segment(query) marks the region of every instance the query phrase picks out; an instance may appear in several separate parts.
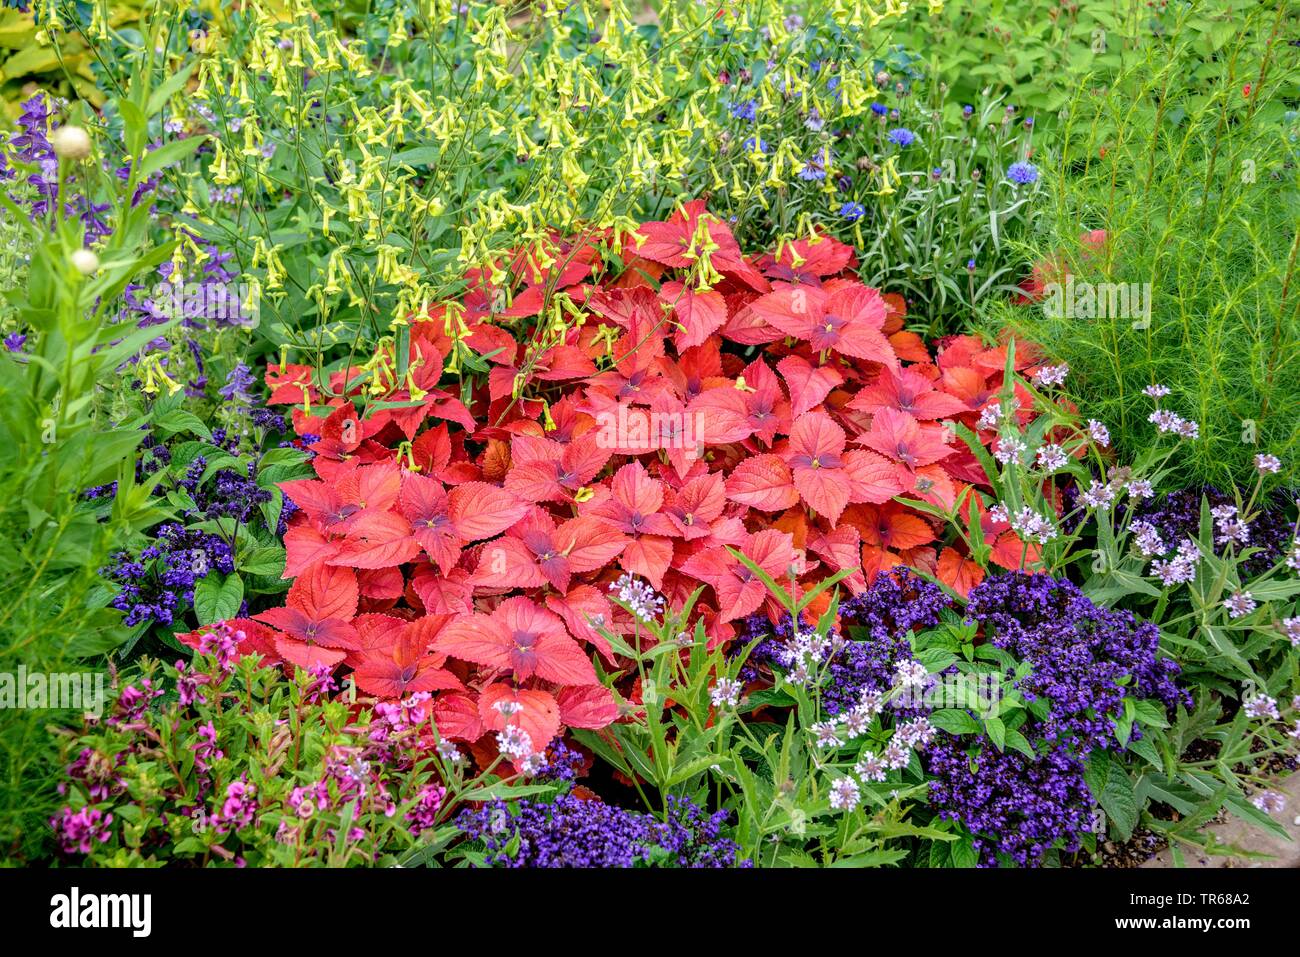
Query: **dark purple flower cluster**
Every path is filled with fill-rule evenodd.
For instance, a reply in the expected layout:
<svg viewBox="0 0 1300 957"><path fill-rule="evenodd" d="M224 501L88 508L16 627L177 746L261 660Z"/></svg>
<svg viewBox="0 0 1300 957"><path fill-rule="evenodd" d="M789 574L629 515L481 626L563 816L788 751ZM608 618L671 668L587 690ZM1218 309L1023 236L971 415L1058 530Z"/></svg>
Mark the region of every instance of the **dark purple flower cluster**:
<svg viewBox="0 0 1300 957"><path fill-rule="evenodd" d="M504 802L496 799L475 810L466 810L457 817L456 824L471 840L481 840L486 846L486 861L490 866L559 868L566 867L630 868L636 866L724 867L749 865L737 860L738 845L719 835L727 812L706 816L702 810L686 799L669 798L667 824L596 800L583 800L565 793L549 804L521 799L513 810Z"/></svg>
<svg viewBox="0 0 1300 957"><path fill-rule="evenodd" d="M617 807L597 801L584 801L566 793L549 804L520 800L514 814L503 800L493 800L477 810L466 810L457 817L456 824L469 838L483 841L487 852L486 861L489 865L516 868L534 867L549 868L576 867L626 868L649 863L653 843L646 819ZM517 840L519 845L513 856L507 848Z"/></svg>
<svg viewBox="0 0 1300 957"><path fill-rule="evenodd" d="M249 461L243 470L228 468L220 469L205 482L203 478L208 463L204 456L199 456L192 461L176 484L177 488L185 491L195 503L194 507L184 509L182 514L188 520L211 520L228 516L245 525L259 513L260 504L272 500L272 493L258 485L256 462ZM219 435L223 430L214 430L214 443ZM238 437L232 437L237 447Z"/></svg>
<svg viewBox="0 0 1300 957"><path fill-rule="evenodd" d="M1045 730L1052 741L1062 737L1077 745L1083 753L1113 740L1111 718L1120 715L1125 695L1157 699L1168 709L1191 700L1174 683L1181 668L1171 659L1159 657L1159 628L1152 623L1140 621L1131 611L1098 607L1071 582L1045 575L1010 572L988 578L971 591L966 612L968 620L982 623L992 643L1033 666L1031 673L1017 684L1028 702L1043 696L1052 706Z"/></svg>
<svg viewBox="0 0 1300 957"><path fill-rule="evenodd" d="M728 823L729 812L723 809L707 815L703 809L687 799L670 795L666 802L666 821L655 825L656 844L671 854L676 867L702 869L719 869L737 866L744 868L752 867L752 860L738 860L740 848L734 841L722 836L722 829Z"/></svg>
<svg viewBox="0 0 1300 957"><path fill-rule="evenodd" d="M866 590L840 604L841 629L848 640L831 659L822 693L823 706L830 715L837 715L858 705L863 691L889 689L897 663L913 658L908 633L937 625L941 614L952 602L938 586L924 580L909 569L902 568L878 575ZM740 676L745 682L757 678L756 666L763 664L783 664L788 656L788 643L794 632L789 616L774 628L763 614L746 618L742 634L745 642L761 637ZM810 626L801 622L801 630Z"/></svg>
<svg viewBox="0 0 1300 957"><path fill-rule="evenodd" d="M942 589L905 568L876 576L869 588L840 605L840 626L847 640L832 657L822 691L822 704L832 716L854 708L866 690L888 690L898 663L911 660L909 633L938 624L942 612L953 604ZM745 622L743 635L746 641L763 636L741 674L741 680L754 681L759 664L784 664L789 654L788 643L794 632L788 615L775 629L763 615L751 615Z"/></svg>
<svg viewBox="0 0 1300 957"><path fill-rule="evenodd" d="M939 586L925 580L907 568L900 568L876 576L869 588L840 605L841 622L847 631L849 625L865 628L871 638L881 639L906 637L908 632L932 627L938 623L942 612L951 606L951 601Z"/></svg>
<svg viewBox="0 0 1300 957"><path fill-rule="evenodd" d="M936 585L923 579L907 568L900 568L876 576L868 589L844 602L840 608L841 628L849 639L857 638L861 629L866 633L862 640L851 640L829 666L829 682L823 691L823 702L828 714L835 715L857 706L863 691L874 690L885 691L891 686L896 665L912 658L909 633L938 625L943 611L951 606L951 599Z"/></svg>
<svg viewBox="0 0 1300 957"><path fill-rule="evenodd" d="M1158 700L1167 710L1190 698L1175 685L1178 664L1158 656L1159 628L1125 611L1098 607L1067 580L1015 572L991 577L970 591L967 619L982 624L989 641L1032 669L1014 684L1029 703L1042 702L1019 729L1034 750L1035 758L1010 749L1000 751L984 737L942 735L926 752L926 766L932 776L930 799L943 818L961 821L975 837L985 866L1004 858L1018 865L1035 864L1058 842L1068 851L1078 850L1080 835L1089 829L1092 799L1084 779L1084 761L1092 750L1118 747L1112 724L1121 716L1125 697Z"/></svg>
<svg viewBox="0 0 1300 957"><path fill-rule="evenodd" d="M730 657L737 657L750 642L758 641L740 670L739 678L743 684L756 680L760 677L758 668L763 665L783 664L787 644L794 637L795 629L793 620L789 614L785 615L778 624L773 625L765 614L757 613L746 617L741 624L739 640L735 642L729 652ZM801 617L798 629L805 630L810 627Z"/></svg>
<svg viewBox="0 0 1300 957"><path fill-rule="evenodd" d="M1201 502L1203 495L1211 508L1236 504L1233 496L1212 486L1192 488L1170 493L1147 501L1135 510L1135 520L1145 521L1155 527L1163 541L1172 547L1185 538L1195 538L1199 535ZM1289 549L1293 536L1293 526L1288 517L1289 506L1295 497L1277 489L1248 523L1249 541L1236 547L1238 555L1246 546L1260 549L1242 564L1248 575L1260 574L1281 560Z"/></svg>
<svg viewBox="0 0 1300 957"><path fill-rule="evenodd" d="M556 737L545 750L545 762L536 772L535 777L542 780L561 781L574 781L586 762L586 756L581 752L568 746L561 737Z"/></svg>
<svg viewBox="0 0 1300 957"><path fill-rule="evenodd" d="M996 866L1003 857L1019 866L1036 865L1059 839L1068 853L1079 850L1080 835L1090 830L1093 799L1085 783L1083 761L1063 748L1050 749L1032 759L1016 750L999 751L985 739L970 747L955 737L942 733L925 752L924 762L933 779L930 784L930 801L944 819L960 821L974 837L974 846L980 857L980 866Z"/></svg>
<svg viewBox="0 0 1300 957"><path fill-rule="evenodd" d="M195 583L214 569L225 574L232 572L234 567L232 548L220 537L202 532L188 530L176 523L166 523L158 528L156 541L134 558L127 551L116 554L111 564L101 569L101 576L119 585L121 590L111 603L112 607L125 613L124 624L131 626L151 621L170 626L193 601Z"/></svg>
<svg viewBox="0 0 1300 957"><path fill-rule="evenodd" d="M891 685L897 665L912 658L909 633L937 625L943 611L951 606L951 600L938 586L921 578L909 569L901 568L877 575L868 589L844 602L840 608L841 627L846 637L857 638L860 630L866 633L862 640L850 640L830 664L827 683L823 690L823 704L828 714L837 715L858 705L864 691L877 690L886 691Z"/></svg>
<svg viewBox="0 0 1300 957"><path fill-rule="evenodd" d="M289 428L287 414L261 406L253 408L250 412L250 419L254 427L269 432L282 432Z"/></svg>

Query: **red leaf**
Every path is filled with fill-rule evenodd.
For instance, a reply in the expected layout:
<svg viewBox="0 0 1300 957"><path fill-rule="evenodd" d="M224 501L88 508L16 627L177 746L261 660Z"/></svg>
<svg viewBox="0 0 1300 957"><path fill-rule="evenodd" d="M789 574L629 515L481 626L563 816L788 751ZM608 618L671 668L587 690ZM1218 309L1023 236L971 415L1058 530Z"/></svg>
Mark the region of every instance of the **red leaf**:
<svg viewBox="0 0 1300 957"><path fill-rule="evenodd" d="M306 670L322 667L332 667L344 660L345 652L303 642L283 636L278 636L275 640L276 650L283 659Z"/></svg>
<svg viewBox="0 0 1300 957"><path fill-rule="evenodd" d="M383 569L365 569L358 572L359 593L364 597L381 600L398 599L402 597L405 591L405 579L399 567L392 567Z"/></svg>
<svg viewBox="0 0 1300 957"><path fill-rule="evenodd" d="M479 562L469 581L473 586L487 588L532 588L541 586L547 580L538 565L534 553L519 539L510 536L506 536L488 543L479 551Z"/></svg>
<svg viewBox="0 0 1300 957"><path fill-rule="evenodd" d="M579 640L593 644L609 662L615 659L609 642L597 629L597 623L615 635L622 631L615 625L614 606L599 589L589 585L577 585L562 598L557 595L549 595L546 600L546 605L563 619L570 633Z"/></svg>
<svg viewBox="0 0 1300 957"><path fill-rule="evenodd" d="M579 573L600 569L619 555L628 544L628 538L604 521L591 517L578 517L562 524L557 528L554 540L559 551L567 556L571 570Z"/></svg>
<svg viewBox="0 0 1300 957"><path fill-rule="evenodd" d="M598 685L588 685L577 687L568 687L561 690L558 695L558 701L560 717L564 724L569 727L597 730L606 727L618 719L620 715L618 706L611 692L605 687Z"/></svg>
<svg viewBox="0 0 1300 957"><path fill-rule="evenodd" d="M433 615L449 615L466 614L472 612L472 587L469 581L469 575L464 569L456 568L446 575L438 573L431 565L421 565L413 574L411 584L428 614Z"/></svg>
<svg viewBox="0 0 1300 957"><path fill-rule="evenodd" d="M657 589L663 588L663 579L672 561L673 547L670 539L649 535L643 535L628 543L620 557L620 565L628 571L643 576Z"/></svg>
<svg viewBox="0 0 1300 957"><path fill-rule="evenodd" d="M290 588L286 602L290 606L317 620L332 618L348 620L356 616L359 596L359 588L355 572L350 568L320 564L314 566L296 580Z"/></svg>
<svg viewBox="0 0 1300 957"><path fill-rule="evenodd" d="M337 618L315 619L293 607L267 609L255 616L255 620L268 624L294 639L302 642L321 645L332 648L355 649L357 642L357 632L350 623Z"/></svg>
<svg viewBox="0 0 1300 957"><path fill-rule="evenodd" d="M464 541L470 542L493 537L504 531L514 524L532 507L529 502L521 500L508 490L480 482L469 482L452 489L448 496L449 504L448 513L457 532Z"/></svg>
<svg viewBox="0 0 1300 957"><path fill-rule="evenodd" d="M331 541L309 524L291 526L285 533L286 562L283 579L297 578L313 565L328 561L338 554L340 547L339 543Z"/></svg>
<svg viewBox="0 0 1300 957"><path fill-rule="evenodd" d="M913 469L934 463L952 454L955 450L953 446L944 442L945 430L935 426L921 426L914 417L907 413L890 408L881 408L873 417L870 431L859 437L857 441L880 453Z"/></svg>
<svg viewBox="0 0 1300 957"><path fill-rule="evenodd" d="M384 698L399 698L408 694L438 690L464 690L463 686L455 676L437 666L438 659L427 653L420 633L403 630L391 650L375 649L364 653L362 662L355 670L355 682L363 691Z"/></svg>
<svg viewBox="0 0 1300 957"><path fill-rule="evenodd" d="M664 282L659 291L660 299L672 305L676 317L682 327L674 336L674 343L679 352L702 343L727 321L726 301L716 290L702 292L690 289L680 282Z"/></svg>
<svg viewBox="0 0 1300 957"><path fill-rule="evenodd" d="M482 736L485 730L479 712L476 700L471 696L464 694L448 694L437 696L433 703L433 720L439 734L442 738L473 742Z"/></svg>
<svg viewBox="0 0 1300 957"><path fill-rule="evenodd" d="M328 560L329 564L364 569L389 568L412 560L420 553L420 544L413 538L411 525L405 518L391 511L371 512L367 510L351 527L343 545L336 556Z"/></svg>
<svg viewBox="0 0 1300 957"><path fill-rule="evenodd" d="M726 479L727 499L763 511L774 512L783 510L797 504L800 495L794 486L790 469L777 455L764 454L744 459Z"/></svg>
<svg viewBox="0 0 1300 957"><path fill-rule="evenodd" d="M985 572L977 563L962 556L953 548L945 548L938 558L937 577L964 598L968 598L971 590L983 580Z"/></svg>
<svg viewBox="0 0 1300 957"><path fill-rule="evenodd" d="M854 449L844 454L844 470L849 482L849 502L879 504L890 501L894 496L908 491L899 480L899 468L871 451Z"/></svg>
<svg viewBox="0 0 1300 957"><path fill-rule="evenodd" d="M595 683L597 679L590 661L577 643L568 635L560 618L524 597L509 598L489 615L477 614L463 617L448 624L439 635L436 644L439 649L454 657L492 667L509 668L518 681L534 675L557 684L580 684Z"/></svg>
<svg viewBox="0 0 1300 957"><path fill-rule="evenodd" d="M810 508L823 515L834 525L849 502L849 489L843 470L839 469L822 470L809 468L794 468L793 473L793 481L800 495Z"/></svg>
<svg viewBox="0 0 1300 957"><path fill-rule="evenodd" d="M785 378L791 397L791 415L797 418L820 404L834 387L844 382L843 376L832 366L813 366L799 356L788 356L777 363L777 367Z"/></svg>

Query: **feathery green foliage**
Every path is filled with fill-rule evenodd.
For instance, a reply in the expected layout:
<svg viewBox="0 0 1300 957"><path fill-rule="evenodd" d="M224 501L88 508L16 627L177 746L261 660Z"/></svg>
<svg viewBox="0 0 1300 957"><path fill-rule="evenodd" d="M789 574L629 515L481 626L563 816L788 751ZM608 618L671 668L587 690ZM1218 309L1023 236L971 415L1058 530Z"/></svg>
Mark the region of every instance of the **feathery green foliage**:
<svg viewBox="0 0 1300 957"><path fill-rule="evenodd" d="M1131 308L1119 316L1100 306L1061 310L1007 305L994 311L989 326L1010 325L1018 335L1038 342L1071 366L1074 398L1112 429L1121 454L1143 448L1155 433L1141 389L1158 382L1174 390L1165 406L1200 423L1200 437L1183 460L1184 479L1204 482L1247 481L1255 453L1270 452L1289 466L1278 478L1292 482L1300 449L1300 172L1297 166L1295 97L1297 60L1282 38L1289 34L1286 8L1262 8L1244 25L1237 42L1221 51L1226 67L1208 88L1197 79L1202 55L1176 34L1150 47L1146 59L1126 70L1103 97L1081 92L1070 107L1042 212L1043 227L1034 248L1040 282L1072 278L1074 283L1150 284L1149 317ZM1096 249L1080 241L1081 232L1104 228L1107 242Z"/></svg>

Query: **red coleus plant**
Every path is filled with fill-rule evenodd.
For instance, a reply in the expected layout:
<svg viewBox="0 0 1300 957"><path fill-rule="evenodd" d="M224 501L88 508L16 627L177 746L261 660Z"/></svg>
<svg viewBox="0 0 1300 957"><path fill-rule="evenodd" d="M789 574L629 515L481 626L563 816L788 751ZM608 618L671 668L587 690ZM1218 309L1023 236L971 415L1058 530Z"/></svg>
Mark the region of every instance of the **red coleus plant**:
<svg viewBox="0 0 1300 957"><path fill-rule="evenodd" d="M898 501L911 497L956 510L985 478L976 456L954 433L959 422L991 443L978 418L1001 389L1007 352L966 336L941 340L934 354L903 328L904 303L858 282L852 248L815 236L753 258L743 254L727 226L696 202L623 238L621 270L608 254L618 238L607 233L521 251L504 267L517 281L500 291L474 272L459 310L443 303L411 321L407 377L390 381L383 409L369 410L375 366L335 371L326 382L304 367L271 367L272 401L294 405L295 429L308 437L318 478L283 483L284 495L297 506L285 537L288 576L296 578L285 605L243 621L247 648L302 667L352 668L358 687L381 698L427 690L441 735L470 743L477 757L493 757L498 733L513 725L540 751L564 727L603 728L635 705L634 677L604 635L632 635L638 623L607 595L622 575L642 577L675 609L702 588L696 608L714 645L732 639L738 618L781 614L749 563L799 590L839 570L851 570L844 587L860 591L878 571L903 563L925 569L964 593L984 574L959 544L941 545L935 521ZM454 395L438 385L462 349L484 357L493 369ZM1027 549L1008 528L991 524L983 530L999 562ZM581 319L557 334L550 305L564 295ZM1017 368L1031 365L1030 351L1020 347ZM598 680L592 648L610 678Z"/></svg>

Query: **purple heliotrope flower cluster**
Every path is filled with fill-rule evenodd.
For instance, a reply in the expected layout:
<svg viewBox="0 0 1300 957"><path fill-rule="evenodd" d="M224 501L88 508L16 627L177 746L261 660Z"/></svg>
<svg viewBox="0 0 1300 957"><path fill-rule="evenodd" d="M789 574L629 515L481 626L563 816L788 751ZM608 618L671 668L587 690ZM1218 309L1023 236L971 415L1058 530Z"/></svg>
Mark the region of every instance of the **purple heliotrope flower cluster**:
<svg viewBox="0 0 1300 957"><path fill-rule="evenodd" d="M1235 497L1210 485L1202 489L1192 488L1166 494L1148 501L1135 511L1134 520L1147 523L1155 528L1163 542L1173 546L1187 538L1196 538L1199 534L1201 501L1204 496L1211 509L1235 505ZM1290 547L1293 536L1293 526L1288 517L1288 507L1291 497L1279 490L1245 523L1242 535L1246 541L1236 539L1234 544L1238 555L1247 547L1259 549L1242 563L1247 575L1260 574L1281 560Z"/></svg>
<svg viewBox="0 0 1300 957"><path fill-rule="evenodd" d="M157 528L155 541L134 558L129 552L120 552L99 572L103 577L120 586L120 590L110 603L112 607L125 613L124 624L132 626L151 621L168 626L193 603L195 583L213 570L228 574L234 570L233 553L229 544L217 536L199 531L191 531L176 523L165 523Z"/></svg>
<svg viewBox="0 0 1300 957"><path fill-rule="evenodd" d="M823 704L829 714L836 715L849 711L858 705L864 691L888 691L898 664L913 659L909 633L938 625L942 612L951 606L951 601L941 588L904 568L878 575L867 590L845 601L840 608L841 629L851 639L830 664L828 684L823 688Z"/></svg>
<svg viewBox="0 0 1300 957"><path fill-rule="evenodd" d="M586 763L586 756L581 752L568 746L561 737L556 737L547 747L544 753L545 761L537 770L534 777L541 780L562 781L574 781Z"/></svg>
<svg viewBox="0 0 1300 957"><path fill-rule="evenodd" d="M1032 714L1019 729L1036 754L1033 758L1010 748L1000 751L984 736L941 736L926 753L926 769L933 775L930 798L942 817L959 821L974 835L983 863L1035 864L1058 842L1066 851L1077 851L1081 835L1089 830L1092 799L1084 778L1084 761L1093 750L1118 748L1112 724L1121 716L1125 697L1157 700L1167 709L1191 700L1176 686L1177 664L1158 655L1159 628L1125 611L1098 607L1068 581L1045 575L1006 573L988 579L970 592L967 618L982 625L989 642L1032 666L1029 674L1014 683L1028 703L1045 702L1046 714Z"/></svg>
<svg viewBox="0 0 1300 957"><path fill-rule="evenodd" d="M1157 699L1168 709L1191 700L1174 682L1181 669L1174 660L1158 656L1159 630L1155 624L1139 620L1132 612L1097 606L1070 581L1045 575L1008 572L985 580L971 591L966 612L968 620L982 623L992 643L1033 666L1032 672L1017 685L1029 702L1041 696L1051 701L1050 729L1055 737L1070 737L1086 751L1112 740L1110 717L1120 714L1125 696Z"/></svg>
<svg viewBox="0 0 1300 957"><path fill-rule="evenodd" d="M232 517L242 524L246 524L259 515L260 505L273 499L272 493L258 485L256 463L251 461L241 470L221 468L204 482L203 477L208 465L206 456L199 456L190 462L181 478L175 484L175 488L185 491L195 503L194 507L184 509L182 515L187 520L209 520L225 517ZM235 455L239 455L241 440L238 434L218 428L212 432L213 444L223 448Z"/></svg>
<svg viewBox="0 0 1300 957"><path fill-rule="evenodd" d="M952 602L941 589L904 567L878 575L866 590L840 604L841 628L847 641L832 640L820 649L820 661L830 660L822 688L822 702L827 713L833 716L853 710L860 702L863 691L888 691L899 663L913 660L908 633L935 626ZM774 627L762 613L745 619L739 647L759 638L739 676L743 682L757 679L759 666L775 664L787 669L790 664L790 648L797 643L794 625L788 614ZM800 633L812 630L809 623L800 621Z"/></svg>
<svg viewBox="0 0 1300 957"><path fill-rule="evenodd" d="M952 735L940 735L926 752L923 762L934 779L930 785L930 801L944 819L960 821L974 836L974 846L980 857L980 867L996 866L1004 859L1020 866L1035 865L1059 840L1068 853L1079 850L1080 835L1090 830L1092 797L1085 781L1081 759L1064 748L1047 749L1033 758L1012 749L999 751L985 738L972 747Z"/></svg>
<svg viewBox="0 0 1300 957"><path fill-rule="evenodd" d="M512 808L499 799L460 814L455 823L471 839L485 843L489 865L522 868L673 866L699 868L749 866L749 861L737 861L738 845L720 835L728 812L707 813L688 800L669 796L667 823L595 800L583 800L565 793L549 804L523 799ZM512 854L507 848L517 840L517 848Z"/></svg>

